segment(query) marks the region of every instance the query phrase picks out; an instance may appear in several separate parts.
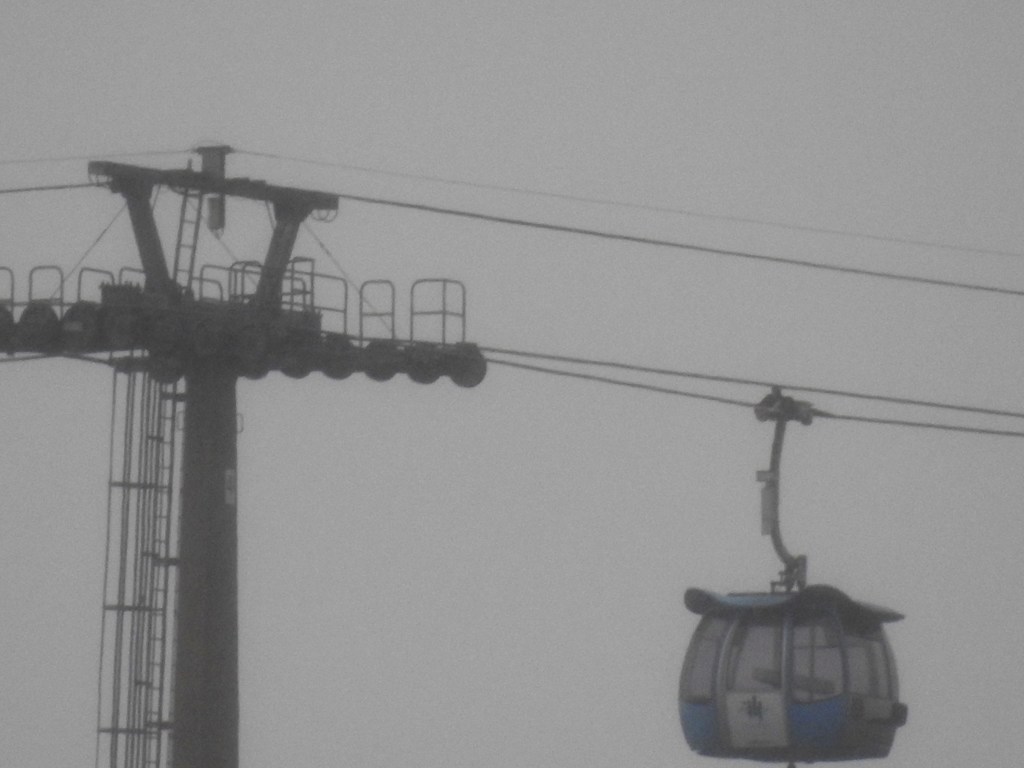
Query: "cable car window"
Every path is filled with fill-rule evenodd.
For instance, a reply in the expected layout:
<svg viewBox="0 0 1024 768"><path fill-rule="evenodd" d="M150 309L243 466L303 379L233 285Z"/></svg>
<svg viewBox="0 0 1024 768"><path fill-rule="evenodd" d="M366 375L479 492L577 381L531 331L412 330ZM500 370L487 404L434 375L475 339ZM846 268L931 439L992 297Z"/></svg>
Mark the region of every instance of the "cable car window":
<svg viewBox="0 0 1024 768"><path fill-rule="evenodd" d="M882 638L886 669L888 673L889 687L889 698L896 702L899 698L899 692L898 677L895 659L893 655L891 646L884 638L884 631L882 631Z"/></svg>
<svg viewBox="0 0 1024 768"><path fill-rule="evenodd" d="M847 639L848 647L847 651L850 677L850 688L852 693L875 698L891 698L892 694L886 649L879 633L873 632L865 635L849 635Z"/></svg>
<svg viewBox="0 0 1024 768"><path fill-rule="evenodd" d="M726 620L720 617L704 616L692 640L684 663L681 684L681 698L693 702L706 702L711 700L713 694L715 666L718 650L728 625Z"/></svg>
<svg viewBox="0 0 1024 768"><path fill-rule="evenodd" d="M842 691L843 672L840 633L834 620L827 616L820 616L796 621L793 628L793 674L791 683L793 700L800 702L814 702L837 695Z"/></svg>
<svg viewBox="0 0 1024 768"><path fill-rule="evenodd" d="M737 627L729 648L727 672L727 686L730 691L753 692L770 692L780 690L782 681L781 668L782 652L782 625L780 616L773 619L755 619L741 624Z"/></svg>

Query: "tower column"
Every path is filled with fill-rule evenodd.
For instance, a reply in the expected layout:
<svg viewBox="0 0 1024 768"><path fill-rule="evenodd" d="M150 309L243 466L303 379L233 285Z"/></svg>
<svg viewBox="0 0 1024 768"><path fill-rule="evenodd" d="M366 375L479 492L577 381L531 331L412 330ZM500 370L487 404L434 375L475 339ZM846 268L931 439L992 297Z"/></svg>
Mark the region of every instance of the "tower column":
<svg viewBox="0 0 1024 768"><path fill-rule="evenodd" d="M236 374L222 363L197 363L186 375L186 389L179 550L178 598L171 768L238 768L239 763L237 483Z"/></svg>

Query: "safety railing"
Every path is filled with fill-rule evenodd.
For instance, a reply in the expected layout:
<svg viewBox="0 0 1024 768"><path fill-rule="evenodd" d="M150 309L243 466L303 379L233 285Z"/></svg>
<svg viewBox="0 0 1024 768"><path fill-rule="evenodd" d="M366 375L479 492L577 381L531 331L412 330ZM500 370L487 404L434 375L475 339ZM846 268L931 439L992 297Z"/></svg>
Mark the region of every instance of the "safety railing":
<svg viewBox="0 0 1024 768"><path fill-rule="evenodd" d="M358 307L350 307L348 280L316 271L314 260L298 257L290 262L283 276L280 307L286 313L297 316L316 316L315 326L322 332L350 337L354 343L367 343L374 340L399 341L395 283L390 280L369 280L358 286ZM31 268L23 285L24 296L19 295L17 278L13 269L0 265L0 307L13 317L30 305L48 307L59 321L72 306L83 303L101 305L114 294L124 298L126 290L132 294L131 302L145 303L146 272L136 267L123 267L116 271L84 267L76 271L73 283L57 265L43 265ZM444 344L464 343L466 336L466 293L464 285L458 280L432 278L413 281L409 292L408 321L408 341ZM230 265L204 265L191 279L191 292L182 295L186 307L189 299L205 304L247 304L254 301L263 267L256 261L238 261ZM350 334L350 313L355 311L356 333Z"/></svg>

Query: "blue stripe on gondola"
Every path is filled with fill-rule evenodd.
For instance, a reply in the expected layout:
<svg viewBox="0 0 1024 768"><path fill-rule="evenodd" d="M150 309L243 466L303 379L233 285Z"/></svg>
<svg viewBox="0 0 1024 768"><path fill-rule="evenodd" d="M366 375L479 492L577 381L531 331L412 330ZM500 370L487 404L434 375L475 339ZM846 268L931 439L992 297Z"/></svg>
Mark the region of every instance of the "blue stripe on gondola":
<svg viewBox="0 0 1024 768"><path fill-rule="evenodd" d="M687 742L691 749L699 753L708 753L714 751L718 745L715 711L714 704L700 704L682 701L680 705L680 712L683 731Z"/></svg>
<svg viewBox="0 0 1024 768"><path fill-rule="evenodd" d="M792 744L796 749L828 750L836 748L839 744L847 714L847 705L845 697L837 696L822 701L810 703L792 703L789 707L789 721Z"/></svg>

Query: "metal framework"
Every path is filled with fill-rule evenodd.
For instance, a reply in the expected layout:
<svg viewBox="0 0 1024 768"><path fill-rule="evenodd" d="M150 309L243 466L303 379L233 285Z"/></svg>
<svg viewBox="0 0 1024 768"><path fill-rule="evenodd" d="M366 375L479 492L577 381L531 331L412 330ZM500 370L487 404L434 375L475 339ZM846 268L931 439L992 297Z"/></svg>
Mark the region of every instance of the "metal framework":
<svg viewBox="0 0 1024 768"><path fill-rule="evenodd" d="M381 382L403 372L416 382L432 383L445 374L461 387L480 384L487 366L477 346L465 341L466 300L463 284L448 279L417 281L410 292L410 338L396 338L393 283L375 280L359 288L359 334L348 334L348 283L316 272L312 261L291 256L300 225L311 215L331 216L337 211L338 196L223 176L227 146L201 149L202 169L163 170L108 162L89 163L89 174L126 199L142 269L124 268L117 274L83 268L73 299L65 295L65 278L57 267L37 267L29 273L27 301L17 301L14 272L0 266L0 351L72 355L108 354L115 369L101 675L97 754L110 768L239 768L236 382L239 377L259 378L274 370L299 378L317 370L337 380L359 371ZM212 229L223 229L229 196L261 201L273 207L275 227L263 262L243 261L227 267L198 264L197 249L204 201ZM152 192L162 185L183 196L172 260L166 257L151 206ZM387 336L369 337L363 321L391 319ZM364 301L366 291L383 287L387 301L379 309Z"/></svg>

